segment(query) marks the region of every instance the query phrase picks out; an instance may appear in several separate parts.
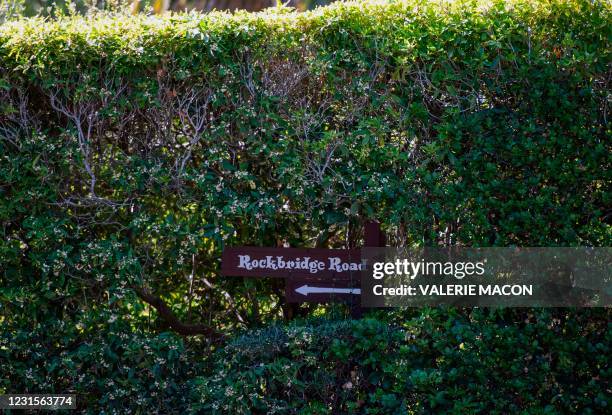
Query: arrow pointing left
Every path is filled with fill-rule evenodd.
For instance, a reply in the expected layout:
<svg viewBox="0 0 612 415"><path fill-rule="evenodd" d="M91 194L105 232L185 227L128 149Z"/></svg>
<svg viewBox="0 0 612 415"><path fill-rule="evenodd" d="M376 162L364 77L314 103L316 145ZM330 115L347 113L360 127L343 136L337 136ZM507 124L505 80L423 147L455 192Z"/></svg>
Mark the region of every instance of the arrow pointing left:
<svg viewBox="0 0 612 415"><path fill-rule="evenodd" d="M296 292L302 295L307 296L310 294L349 294L360 295L362 291L358 288L345 288L323 287L316 287L307 285L303 285L295 289Z"/></svg>

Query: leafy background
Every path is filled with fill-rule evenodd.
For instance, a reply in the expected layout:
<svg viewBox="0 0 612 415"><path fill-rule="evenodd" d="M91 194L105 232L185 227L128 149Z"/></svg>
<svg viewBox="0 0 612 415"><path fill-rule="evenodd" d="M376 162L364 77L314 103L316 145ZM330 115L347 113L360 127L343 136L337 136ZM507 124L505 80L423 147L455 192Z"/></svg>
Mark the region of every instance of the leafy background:
<svg viewBox="0 0 612 415"><path fill-rule="evenodd" d="M153 16L115 12L11 20L0 26L0 375L0 392L78 392L80 411L92 413L426 413L605 413L610 403L610 309L435 309L372 311L361 322L348 319L344 305L296 306L284 302L282 280L219 277L219 257L224 246L243 245L351 248L361 245L364 221L378 218L392 246L610 246L610 131L609 126L610 6L603 1L473 1L443 2L412 0L391 2L342 2L301 14L279 6L259 14L215 12Z"/></svg>

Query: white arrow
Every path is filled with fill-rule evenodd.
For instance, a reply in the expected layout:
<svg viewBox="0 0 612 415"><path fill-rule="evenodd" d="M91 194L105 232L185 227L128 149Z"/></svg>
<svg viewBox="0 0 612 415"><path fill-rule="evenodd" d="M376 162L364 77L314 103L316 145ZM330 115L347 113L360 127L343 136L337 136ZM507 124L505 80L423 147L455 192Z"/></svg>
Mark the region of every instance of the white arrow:
<svg viewBox="0 0 612 415"><path fill-rule="evenodd" d="M296 292L305 296L311 293L313 294L317 293L332 294L332 293L339 294L351 294L360 295L362 291L358 288L344 288L322 287L316 287L305 285L295 289Z"/></svg>

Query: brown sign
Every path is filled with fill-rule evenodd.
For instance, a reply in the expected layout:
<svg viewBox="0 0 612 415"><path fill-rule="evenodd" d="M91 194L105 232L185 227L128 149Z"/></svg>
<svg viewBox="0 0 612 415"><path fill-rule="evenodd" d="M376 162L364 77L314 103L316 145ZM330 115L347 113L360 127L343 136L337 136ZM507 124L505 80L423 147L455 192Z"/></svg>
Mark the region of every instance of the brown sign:
<svg viewBox="0 0 612 415"><path fill-rule="evenodd" d="M363 266L359 250L311 249L289 248L243 247L234 247L223 250L221 274L229 276L295 278L299 277L308 278L332 278L342 280L359 279Z"/></svg>
<svg viewBox="0 0 612 415"><path fill-rule="evenodd" d="M248 247L230 247L223 250L221 273L226 276L261 277L286 278L285 296L286 302L335 302L339 301L351 303L356 315L359 313L361 272L367 265L362 261L360 249L339 250L341 249ZM365 246L384 246L385 242L384 234L380 230L380 225L376 222L369 222L365 224L364 235Z"/></svg>

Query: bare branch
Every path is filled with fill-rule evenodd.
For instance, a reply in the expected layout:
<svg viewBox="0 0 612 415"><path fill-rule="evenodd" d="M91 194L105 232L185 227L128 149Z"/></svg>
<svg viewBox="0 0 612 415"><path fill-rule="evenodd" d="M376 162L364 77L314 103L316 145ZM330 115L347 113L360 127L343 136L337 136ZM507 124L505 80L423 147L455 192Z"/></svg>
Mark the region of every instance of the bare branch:
<svg viewBox="0 0 612 415"><path fill-rule="evenodd" d="M173 330L182 335L205 335L210 339L216 341L222 340L224 336L220 333L211 327L199 324L187 324L182 322L162 299L152 294L148 289L143 287L133 286L132 288L138 296L140 298L147 303L154 307L162 318Z"/></svg>
<svg viewBox="0 0 612 415"><path fill-rule="evenodd" d="M175 111L178 115L181 123L183 133L187 137L188 141L185 145L184 153L176 159L175 166L179 180L182 175L186 165L191 157L193 149L201 139L204 132L208 126L210 121L209 116L209 106L214 94L211 89L204 87L199 88L191 88L186 92L177 98L175 102Z"/></svg>
<svg viewBox="0 0 612 415"><path fill-rule="evenodd" d="M82 157L82 161L85 169L90 178L89 189L89 193L92 199L101 199L96 196L95 190L97 179L92 164L92 141L94 136L101 136L104 127L102 118L99 112L107 108L117 100L126 89L126 85L122 84L115 90L108 79L102 82L102 89L99 97L86 99L80 99L73 97L72 101L61 99L61 90L57 89L49 93L51 107L67 118L72 124L76 131L78 147Z"/></svg>

